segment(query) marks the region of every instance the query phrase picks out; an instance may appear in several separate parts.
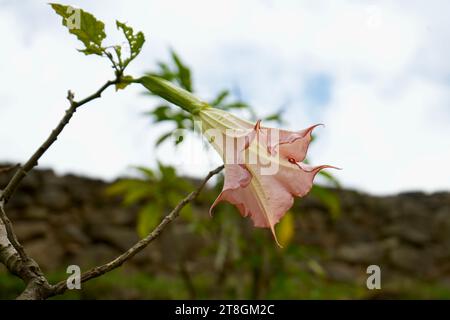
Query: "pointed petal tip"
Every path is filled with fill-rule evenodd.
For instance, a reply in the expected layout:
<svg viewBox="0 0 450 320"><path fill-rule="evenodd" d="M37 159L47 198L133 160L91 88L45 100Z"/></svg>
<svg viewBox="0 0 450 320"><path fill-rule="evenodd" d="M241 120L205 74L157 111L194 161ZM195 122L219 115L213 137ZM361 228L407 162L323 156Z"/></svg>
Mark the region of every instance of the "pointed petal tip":
<svg viewBox="0 0 450 320"><path fill-rule="evenodd" d="M319 170L325 169L327 168L339 170L343 170L342 168L330 165L323 165L318 167L320 168Z"/></svg>
<svg viewBox="0 0 450 320"><path fill-rule="evenodd" d="M342 170L342 168L330 165L321 165L313 167L313 166L304 165L303 163L297 163L298 167L306 172L316 172L320 171L324 169L331 169Z"/></svg>
<svg viewBox="0 0 450 320"><path fill-rule="evenodd" d="M284 247L279 243L277 239L275 239L277 245L280 249L284 249Z"/></svg>
<svg viewBox="0 0 450 320"><path fill-rule="evenodd" d="M312 130L313 129L319 126L325 127L325 124L321 123L319 123L317 124L312 126Z"/></svg>
<svg viewBox="0 0 450 320"><path fill-rule="evenodd" d="M213 215L213 209L215 208L211 207L210 207L209 211L209 215L212 219Z"/></svg>
<svg viewBox="0 0 450 320"><path fill-rule="evenodd" d="M308 172L313 172L314 174L314 176L319 172L324 169L331 169L342 170L341 168L330 165L322 165L318 166L314 168L310 171Z"/></svg>
<svg viewBox="0 0 450 320"><path fill-rule="evenodd" d="M308 128L306 133L308 133L306 134L310 133L316 128L320 126L325 127L325 124L321 123L317 123L319 124L316 124Z"/></svg>
<svg viewBox="0 0 450 320"><path fill-rule="evenodd" d="M279 242L277 238L274 226L271 226L270 228L275 241L278 247L282 249L283 247Z"/></svg>
<svg viewBox="0 0 450 320"><path fill-rule="evenodd" d="M261 120L257 120L256 125L255 123L254 130L258 131L256 130L260 130L261 124Z"/></svg>
<svg viewBox="0 0 450 320"><path fill-rule="evenodd" d="M221 202L222 200L223 202L223 192L221 192L217 198L215 200L211 206L209 210L209 213L210 217L213 217L213 211L217 204Z"/></svg>

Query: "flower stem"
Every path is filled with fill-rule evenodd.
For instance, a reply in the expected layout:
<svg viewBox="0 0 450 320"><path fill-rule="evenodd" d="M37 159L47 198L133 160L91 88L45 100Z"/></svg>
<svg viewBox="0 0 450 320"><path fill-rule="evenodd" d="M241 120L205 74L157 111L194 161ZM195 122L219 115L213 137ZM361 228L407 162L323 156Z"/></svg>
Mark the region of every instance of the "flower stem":
<svg viewBox="0 0 450 320"><path fill-rule="evenodd" d="M172 103L175 104L193 115L199 114L199 111L210 107L207 103L200 100L189 92L183 89L176 86L170 82L157 76L147 75L133 81L141 84L155 95L159 96Z"/></svg>

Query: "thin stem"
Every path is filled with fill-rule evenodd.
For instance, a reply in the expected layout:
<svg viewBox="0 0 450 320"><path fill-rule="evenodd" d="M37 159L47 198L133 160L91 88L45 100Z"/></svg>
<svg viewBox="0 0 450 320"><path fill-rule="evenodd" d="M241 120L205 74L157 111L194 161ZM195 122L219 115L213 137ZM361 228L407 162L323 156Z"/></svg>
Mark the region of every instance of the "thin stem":
<svg viewBox="0 0 450 320"><path fill-rule="evenodd" d="M2 248L0 248L0 261L6 265L9 271L18 276L25 282L26 288L17 299L43 299L49 296L51 288L48 282L37 263L28 256L19 241L13 229L13 226L4 209L5 204L7 203L21 182L32 169L38 165L38 161L56 140L70 120L78 108L91 101L100 97L103 92L110 86L120 82L120 75L116 75L116 79L108 81L94 93L80 101L75 101L73 92L69 91L67 98L70 102L70 106L56 128L52 131L48 137L26 162L23 166L19 166L15 173L4 190L0 190L0 216L1 224L4 225L4 230L0 230L1 233L6 234L6 237L0 234ZM12 246L13 250L9 247L9 243Z"/></svg>
<svg viewBox="0 0 450 320"><path fill-rule="evenodd" d="M120 68L120 65L117 65L117 64L113 57L111 53L106 50L106 48L102 50L103 52L110 61L111 62L114 69L117 77L120 78L125 68Z"/></svg>
<svg viewBox="0 0 450 320"><path fill-rule="evenodd" d="M22 261L27 262L29 259L23 247L18 240L17 237L14 232L12 224L10 220L6 214L4 208L4 202L2 199L0 202L0 218L4 225L6 230L7 238L12 245L16 250L22 260Z"/></svg>
<svg viewBox="0 0 450 320"><path fill-rule="evenodd" d="M107 81L101 88L91 95L77 102L73 100L73 94L69 91L68 98L70 102L70 106L66 111L64 116L56 127L40 147L35 152L23 166L20 166L0 196L0 200L3 200L5 205L8 202L20 183L27 174L30 171L37 165L39 160L42 156L57 139L59 135L63 130L79 107L91 101L100 97L103 92L110 86L116 84L120 80L113 80Z"/></svg>
<svg viewBox="0 0 450 320"><path fill-rule="evenodd" d="M133 80L133 82L139 83L154 94L159 96L164 99L180 107L191 114L196 115L202 110L210 107L207 103L200 100L191 93L181 88L176 86L170 82L160 77L152 75L149 75Z"/></svg>
<svg viewBox="0 0 450 320"><path fill-rule="evenodd" d="M3 174L8 172L14 169L15 169L21 165L19 164L17 164L13 166L9 166L0 168L0 174Z"/></svg>
<svg viewBox="0 0 450 320"><path fill-rule="evenodd" d="M98 277L119 267L128 260L130 259L146 247L155 239L159 236L164 229L175 219L179 216L180 211L189 203L193 201L197 197L211 177L217 174L223 170L224 166L223 165L209 172L198 188L192 192L185 198L167 215L164 218L158 226L146 237L137 242L137 243L125 252L111 261L103 265L94 268L86 272L81 275L81 281L82 283ZM54 286L50 296L58 295L64 293L67 289L67 284L65 279Z"/></svg>

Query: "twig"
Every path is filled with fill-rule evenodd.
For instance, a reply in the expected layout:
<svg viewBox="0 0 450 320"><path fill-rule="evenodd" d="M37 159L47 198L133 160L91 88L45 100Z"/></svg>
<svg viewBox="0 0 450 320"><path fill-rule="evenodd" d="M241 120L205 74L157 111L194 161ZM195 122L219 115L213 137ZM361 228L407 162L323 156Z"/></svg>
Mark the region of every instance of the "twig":
<svg viewBox="0 0 450 320"><path fill-rule="evenodd" d="M21 165L19 164L15 164L17 165L9 166L8 166L0 168L0 174L6 173L10 171L19 167Z"/></svg>
<svg viewBox="0 0 450 320"><path fill-rule="evenodd" d="M24 249L18 240L16 235L13 229L12 224L5 211L4 207L28 172L38 165L38 161L42 156L57 139L78 108L91 101L100 97L103 92L110 86L120 82L118 74L116 79L108 81L93 94L77 102L74 99L74 94L69 90L67 98L70 103L70 107L66 110L65 114L57 126L43 143L26 162L23 166L19 166L15 173L4 190L0 190L0 227L5 226L0 229L0 237L2 241L0 248L0 261L7 266L8 270L22 279L27 286L18 299L44 299L49 296L52 289L37 263L27 255Z"/></svg>
<svg viewBox="0 0 450 320"><path fill-rule="evenodd" d="M22 279L26 285L25 289L17 299L43 299L48 293L51 288L48 282L37 263L27 255L22 246L19 242L14 232L11 222L5 213L3 199L0 203L0 259L11 273L16 275Z"/></svg>
<svg viewBox="0 0 450 320"><path fill-rule="evenodd" d="M29 259L23 248L23 247L18 240L17 237L14 232L12 224L10 220L6 214L4 208L4 202L2 199L0 202L0 218L4 225L6 230L7 238L18 253L23 262L27 262ZM0 194L1 196L1 191Z"/></svg>
<svg viewBox="0 0 450 320"><path fill-rule="evenodd" d="M0 196L0 200L3 200L5 205L8 202L20 183L30 170L37 166L40 158L57 139L59 135L63 130L79 107L91 101L100 97L104 90L105 90L110 86L116 84L119 80L117 79L108 81L98 90L93 94L77 102L73 100L73 94L69 90L68 99L71 105L55 129L51 133L47 139L44 142L35 152L24 165L18 168L18 169Z"/></svg>
<svg viewBox="0 0 450 320"><path fill-rule="evenodd" d="M224 166L223 165L209 172L198 188L192 192L185 198L167 215L164 218L158 226L146 237L137 242L137 243L125 252L111 261L103 265L94 268L86 272L81 275L81 281L82 283L98 277L119 267L128 260L130 259L146 247L155 239L156 239L165 228L169 224L178 217L180 212L185 206L196 198L205 186L209 179L223 170ZM64 293L67 289L67 284L65 279L54 286L50 296L58 295Z"/></svg>

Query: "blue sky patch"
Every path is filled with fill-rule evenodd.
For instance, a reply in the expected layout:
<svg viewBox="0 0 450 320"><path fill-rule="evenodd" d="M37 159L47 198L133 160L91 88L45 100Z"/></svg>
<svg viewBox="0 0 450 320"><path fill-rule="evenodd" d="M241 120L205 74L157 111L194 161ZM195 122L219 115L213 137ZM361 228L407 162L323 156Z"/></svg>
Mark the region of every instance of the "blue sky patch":
<svg viewBox="0 0 450 320"><path fill-rule="evenodd" d="M327 105L331 99L333 80L330 75L323 73L317 73L319 74L314 74L307 79L304 89L304 97L306 101L310 106L319 107Z"/></svg>

